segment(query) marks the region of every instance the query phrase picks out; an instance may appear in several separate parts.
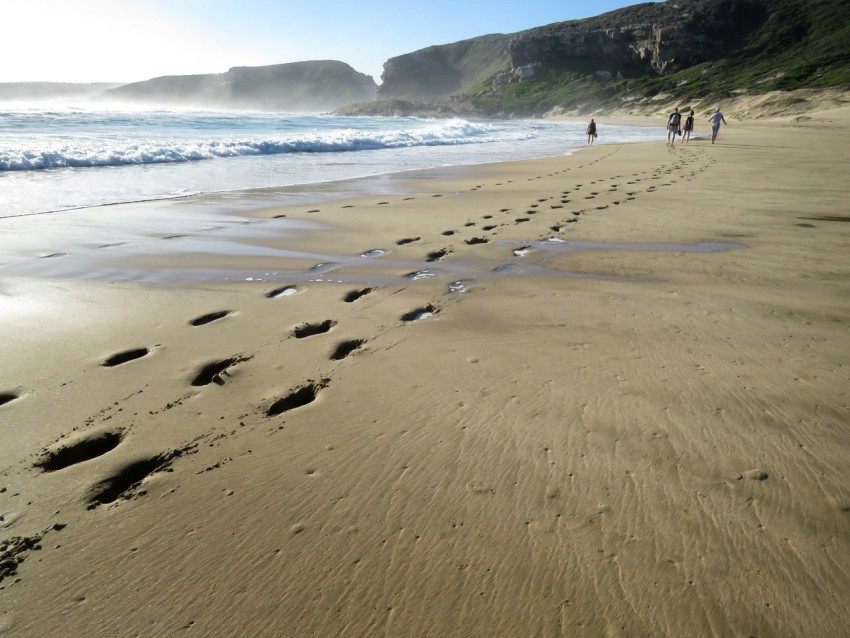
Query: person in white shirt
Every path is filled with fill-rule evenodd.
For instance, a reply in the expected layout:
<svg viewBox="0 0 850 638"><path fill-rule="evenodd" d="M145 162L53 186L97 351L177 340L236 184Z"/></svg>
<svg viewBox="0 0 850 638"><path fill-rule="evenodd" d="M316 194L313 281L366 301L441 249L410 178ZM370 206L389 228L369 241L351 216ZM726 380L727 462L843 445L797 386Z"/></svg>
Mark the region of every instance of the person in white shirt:
<svg viewBox="0 0 850 638"><path fill-rule="evenodd" d="M722 122L724 124L728 124L725 119L719 107L717 107L712 115L709 119L711 126L711 143L714 144Z"/></svg>

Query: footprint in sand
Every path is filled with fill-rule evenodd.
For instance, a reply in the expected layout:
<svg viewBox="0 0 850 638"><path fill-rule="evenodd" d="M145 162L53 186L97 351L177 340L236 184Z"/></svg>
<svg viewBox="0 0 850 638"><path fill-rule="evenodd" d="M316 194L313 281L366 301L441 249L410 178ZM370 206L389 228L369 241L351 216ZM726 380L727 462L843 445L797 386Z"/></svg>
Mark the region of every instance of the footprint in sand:
<svg viewBox="0 0 850 638"><path fill-rule="evenodd" d="M0 392L0 406L7 404L13 401L19 397L19 395L15 393L11 392Z"/></svg>
<svg viewBox="0 0 850 638"><path fill-rule="evenodd" d="M474 245L488 243L489 240L485 238L475 237L468 239L464 241L468 245Z"/></svg>
<svg viewBox="0 0 850 638"><path fill-rule="evenodd" d="M143 480L153 474L167 470L170 466L173 460L181 456L197 446L193 445L181 449L134 461L123 466L114 473L96 484L90 489L84 499L88 504L88 509L93 509L99 505L111 504L121 498L128 498L134 494L140 495L146 492L137 489Z"/></svg>
<svg viewBox="0 0 850 638"><path fill-rule="evenodd" d="M516 224L527 222L531 221L530 220L529 218L517 218L514 220Z"/></svg>
<svg viewBox="0 0 850 638"><path fill-rule="evenodd" d="M266 293L265 296L268 298L277 298L282 297L291 296L299 292L299 288L294 285L288 285L286 286L280 287Z"/></svg>
<svg viewBox="0 0 850 638"><path fill-rule="evenodd" d="M428 269L423 270L415 271L405 274L404 278L411 281L419 281L436 277L437 273Z"/></svg>
<svg viewBox="0 0 850 638"><path fill-rule="evenodd" d="M101 366L106 367L113 367L144 357L150 353L150 348L142 347L128 350L117 353L109 357L101 363Z"/></svg>
<svg viewBox="0 0 850 638"><path fill-rule="evenodd" d="M330 360L340 360L344 359L360 348L366 343L366 339L355 339L342 342L337 345L334 351L330 356Z"/></svg>
<svg viewBox="0 0 850 638"><path fill-rule="evenodd" d="M376 257L384 255L388 253L388 251L384 249L371 249L361 253L362 254L359 256L368 258L372 257Z"/></svg>
<svg viewBox="0 0 850 638"><path fill-rule="evenodd" d="M448 231L443 231L441 234L444 236L450 236L454 235L456 231L452 230L446 230Z"/></svg>
<svg viewBox="0 0 850 638"><path fill-rule="evenodd" d="M439 250L430 252L426 255L426 262L436 262L441 260L447 256L451 252L448 248L444 248Z"/></svg>
<svg viewBox="0 0 850 638"><path fill-rule="evenodd" d="M237 356L208 363L201 367L190 384L197 387L209 385L213 383L220 385L224 385L224 380L221 375L228 376L228 370L237 364L248 360L250 358L244 357L235 357Z"/></svg>
<svg viewBox="0 0 850 638"><path fill-rule="evenodd" d="M439 312L439 308L431 304L425 306L411 311L401 316L401 321L406 322L413 322L422 320L431 317Z"/></svg>
<svg viewBox="0 0 850 638"><path fill-rule="evenodd" d="M352 303L355 301L372 292L373 288L370 287L357 290L350 291L343 297L343 301L347 303Z"/></svg>
<svg viewBox="0 0 850 638"><path fill-rule="evenodd" d="M232 313L228 310L222 310L203 315L189 321L189 325L194 326L200 326L208 324L223 318Z"/></svg>
<svg viewBox="0 0 850 638"><path fill-rule="evenodd" d="M497 228L499 226L495 225L488 225L482 227L482 230L487 231L491 231Z"/></svg>
<svg viewBox="0 0 850 638"><path fill-rule="evenodd" d="M420 240L422 238L420 237L415 237L411 238L405 238L401 239L396 242L397 245L404 245L412 243Z"/></svg>
<svg viewBox="0 0 850 638"><path fill-rule="evenodd" d="M305 323L293 329L292 333L295 338L300 339L329 332L336 324L337 322L333 320L326 320L319 323Z"/></svg>
<svg viewBox="0 0 850 638"><path fill-rule="evenodd" d="M277 416L281 414L307 405L313 402L317 399L319 392L328 386L330 379L322 379L320 382L310 381L305 385L291 391L290 393L274 402L266 411L266 415L270 417Z"/></svg>
<svg viewBox="0 0 850 638"><path fill-rule="evenodd" d="M84 438L70 442L54 449L48 449L34 465L45 472L53 472L99 457L116 448L124 438L124 431L118 430L89 434Z"/></svg>

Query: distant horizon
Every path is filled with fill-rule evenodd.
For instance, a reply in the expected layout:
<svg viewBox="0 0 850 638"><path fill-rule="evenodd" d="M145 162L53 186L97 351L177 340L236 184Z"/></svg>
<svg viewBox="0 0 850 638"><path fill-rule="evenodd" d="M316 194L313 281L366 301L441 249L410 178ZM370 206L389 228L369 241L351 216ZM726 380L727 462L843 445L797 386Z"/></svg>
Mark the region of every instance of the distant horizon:
<svg viewBox="0 0 850 638"><path fill-rule="evenodd" d="M401 6L387 0L377 0L366 6L354 6L340 0L322 0L295 9L265 0L244 0L237 5L230 0L80 0L70 4L61 0L43 0L6 6L0 34L8 51L26 52L0 70L0 83L128 84L165 76L220 74L234 67L251 67L335 59L380 82L386 60L424 48L496 33L508 34L557 22L590 17L639 3L620 0L577 0L566 7L556 0L532 0L517 11L515 4L472 2L461 5L444 0Z"/></svg>

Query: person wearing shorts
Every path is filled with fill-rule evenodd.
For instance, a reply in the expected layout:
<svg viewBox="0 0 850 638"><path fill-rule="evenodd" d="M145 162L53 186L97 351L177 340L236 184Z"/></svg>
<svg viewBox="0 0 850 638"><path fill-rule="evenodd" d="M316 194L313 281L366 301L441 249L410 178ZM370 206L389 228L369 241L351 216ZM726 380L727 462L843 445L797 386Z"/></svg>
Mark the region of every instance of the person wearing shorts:
<svg viewBox="0 0 850 638"><path fill-rule="evenodd" d="M668 117L667 124L667 144L671 145L675 142L676 136L679 131L681 120L681 115L679 111L677 106Z"/></svg>
<svg viewBox="0 0 850 638"><path fill-rule="evenodd" d="M711 143L714 144L720 128L721 122L726 125L727 123L719 107L717 107L712 115L709 119L711 126Z"/></svg>
<svg viewBox="0 0 850 638"><path fill-rule="evenodd" d="M692 109L689 114L686 118L684 123L683 132L683 142L688 142L694 126L694 112Z"/></svg>
<svg viewBox="0 0 850 638"><path fill-rule="evenodd" d="M587 146L592 146L594 140L597 136L597 126L594 119L592 118L586 130L587 138Z"/></svg>

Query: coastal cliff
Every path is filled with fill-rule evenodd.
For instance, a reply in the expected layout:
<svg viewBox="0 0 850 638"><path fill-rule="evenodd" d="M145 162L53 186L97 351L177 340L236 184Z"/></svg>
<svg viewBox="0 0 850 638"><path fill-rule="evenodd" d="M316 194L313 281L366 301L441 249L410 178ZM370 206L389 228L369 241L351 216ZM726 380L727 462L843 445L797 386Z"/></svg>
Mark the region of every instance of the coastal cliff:
<svg viewBox="0 0 850 638"><path fill-rule="evenodd" d="M202 106L225 108L248 108L266 110L299 111L320 111L332 109L346 104L375 99L377 86L372 78L356 71L346 63L335 61L308 61L257 67L234 67L225 73L181 76L166 76L121 86L105 92L104 98L171 105Z"/></svg>
<svg viewBox="0 0 850 638"><path fill-rule="evenodd" d="M499 117L604 112L652 113L667 107L668 103L695 104L780 92L767 112L795 105L804 112L806 99L788 91L846 92L850 87L850 4L843 0L691 0L638 4L590 18L556 23L508 35L491 35L442 46L435 46L386 61L378 96L384 100L398 98L418 102L439 102L447 110Z"/></svg>
<svg viewBox="0 0 850 638"><path fill-rule="evenodd" d="M382 100L397 99L424 100L446 97L460 92L487 79L510 65L508 46L511 36L496 34L483 36L446 45L439 45L391 58L385 62L378 94Z"/></svg>
<svg viewBox="0 0 850 638"><path fill-rule="evenodd" d="M765 23L769 15L766 4L761 0L693 0L686 2L643 3L588 19L557 23L519 34L508 43L512 68L535 64L558 63L564 60L585 59L610 62L615 65L629 67L636 73L661 75L671 73L730 54L753 32Z"/></svg>

